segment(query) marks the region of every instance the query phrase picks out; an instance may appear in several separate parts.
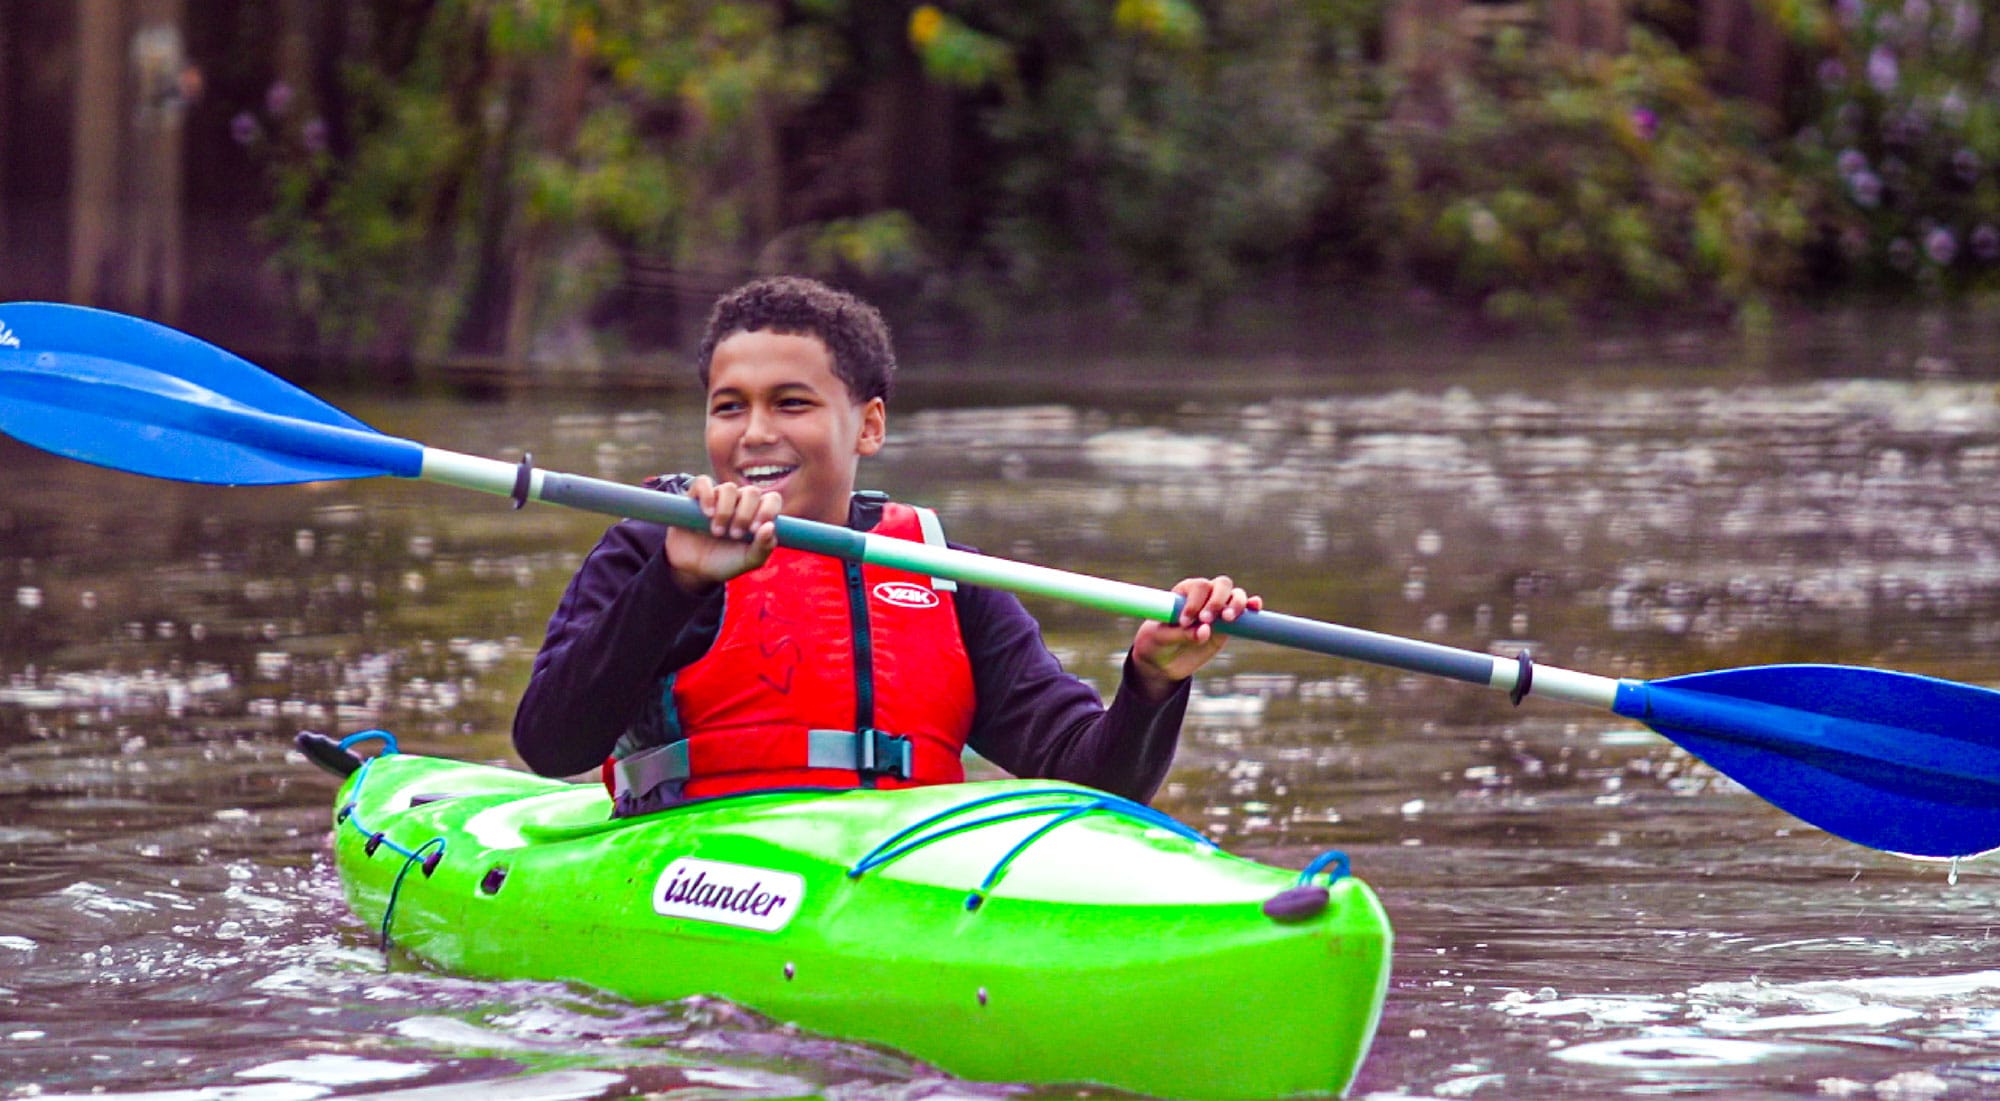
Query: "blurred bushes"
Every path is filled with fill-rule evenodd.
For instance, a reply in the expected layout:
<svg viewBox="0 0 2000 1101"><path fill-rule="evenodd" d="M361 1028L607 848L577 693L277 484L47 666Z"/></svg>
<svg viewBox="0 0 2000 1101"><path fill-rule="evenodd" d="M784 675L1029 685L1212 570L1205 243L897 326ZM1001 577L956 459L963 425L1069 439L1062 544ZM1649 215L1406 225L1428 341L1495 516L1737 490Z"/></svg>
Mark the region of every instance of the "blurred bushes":
<svg viewBox="0 0 2000 1101"><path fill-rule="evenodd" d="M402 348L424 358L469 349L529 360L572 360L630 327L630 286L648 279L696 303L753 270L804 270L858 284L908 312L976 326L1022 310L1055 309L1186 330L1277 287L1364 296L1417 288L1495 322L1563 325L1577 318L1663 310L1755 318L1788 297L1858 289L1940 293L1992 286L2000 264L2000 34L1975 0L1757 0L1796 43L1785 119L1719 93L1673 20L1639 18L1618 54L1566 52L1524 28L1504 28L1445 65L1389 62L1383 5L1365 0L955 0L907 5L838 0L440 0L424 5L358 3L348 8L337 86L274 92L236 118L237 138L262 152L274 185L267 230L300 308L347 349Z"/></svg>
<svg viewBox="0 0 2000 1101"><path fill-rule="evenodd" d="M1816 108L1789 150L1796 169L1836 190L1843 200L1840 218L1830 221L1832 278L1844 284L1945 291L2000 287L2000 27L1977 0L1836 0L1829 11L1798 25L1799 36L1819 46L1812 95Z"/></svg>
<svg viewBox="0 0 2000 1101"><path fill-rule="evenodd" d="M1824 203L1812 182L1775 165L1748 111L1713 94L1693 60L1636 27L1627 53L1573 56L1528 47L1519 31L1508 29L1470 74L1441 93L1446 123L1390 115L1380 128L1390 182L1383 198L1398 250L1412 278L1470 300L1496 320L1563 323L1579 312L1644 308L1763 308L1766 297L1795 286Z"/></svg>

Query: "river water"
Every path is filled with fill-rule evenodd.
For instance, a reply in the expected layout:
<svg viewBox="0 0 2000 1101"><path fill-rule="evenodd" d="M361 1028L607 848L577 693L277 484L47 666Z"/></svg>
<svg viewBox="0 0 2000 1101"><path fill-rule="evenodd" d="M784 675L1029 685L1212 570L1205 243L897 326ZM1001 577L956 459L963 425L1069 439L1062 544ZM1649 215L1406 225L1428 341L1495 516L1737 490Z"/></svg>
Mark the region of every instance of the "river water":
<svg viewBox="0 0 2000 1101"><path fill-rule="evenodd" d="M546 617L601 519L391 480L224 490L160 482L79 466L0 440L0 1095L270 1101L331 1097L584 1098L650 1091L681 1099L1075 1096L1077 1091L954 1082L894 1054L814 1039L720 1002L637 1007L581 988L465 981L377 951L372 933L347 915L325 854L331 782L289 749L295 730L397 729L407 749L506 763L506 727ZM913 376L866 482L943 511L953 536L997 553L1162 586L1187 574L1229 571L1280 610L1608 675L1643 677L1779 661L1849 662L2000 685L2000 386L1947 361L1921 360L1837 380L1706 365L1477 372L1453 379L1396 368L1339 380L1292 361L1205 368L1201 387L1167 366L978 386ZM1357 1097L1713 1096L1979 1097L2000 1094L2000 968L1991 870L1905 860L1830 838L1772 808L1651 733L1607 715L1238 641L1204 674L1162 807L1242 853L1291 867L1336 846L1380 892L1399 932L1389 1005ZM343 401L376 427L438 446L619 479L700 466L699 417L689 395L474 403L434 399ZM1052 649L1107 692L1133 624L1036 600Z"/></svg>

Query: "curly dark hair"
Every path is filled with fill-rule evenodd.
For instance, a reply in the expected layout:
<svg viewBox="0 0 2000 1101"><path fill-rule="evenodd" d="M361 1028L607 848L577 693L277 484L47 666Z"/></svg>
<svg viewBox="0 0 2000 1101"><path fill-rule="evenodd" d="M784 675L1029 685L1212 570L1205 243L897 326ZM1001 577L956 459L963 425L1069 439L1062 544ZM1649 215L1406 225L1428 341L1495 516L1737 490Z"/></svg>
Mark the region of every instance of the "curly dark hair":
<svg viewBox="0 0 2000 1101"><path fill-rule="evenodd" d="M886 401L892 391L896 364L889 328L877 309L857 297L809 278L778 276L756 279L722 296L713 307L698 354L699 377L704 388L709 385L712 357L718 344L737 333L764 331L818 338L831 352L834 369L857 404L879 397Z"/></svg>

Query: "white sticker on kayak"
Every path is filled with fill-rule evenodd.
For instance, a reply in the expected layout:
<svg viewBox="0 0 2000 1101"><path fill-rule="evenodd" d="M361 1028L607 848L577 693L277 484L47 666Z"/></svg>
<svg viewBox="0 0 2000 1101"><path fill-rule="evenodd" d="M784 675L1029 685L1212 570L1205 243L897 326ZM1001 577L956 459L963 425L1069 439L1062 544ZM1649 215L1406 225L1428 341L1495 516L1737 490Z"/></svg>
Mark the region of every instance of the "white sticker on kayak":
<svg viewBox="0 0 2000 1101"><path fill-rule="evenodd" d="M785 927L797 912L804 890L803 878L795 874L756 867L684 857L674 860L661 874L653 890L653 907L658 914L775 932Z"/></svg>

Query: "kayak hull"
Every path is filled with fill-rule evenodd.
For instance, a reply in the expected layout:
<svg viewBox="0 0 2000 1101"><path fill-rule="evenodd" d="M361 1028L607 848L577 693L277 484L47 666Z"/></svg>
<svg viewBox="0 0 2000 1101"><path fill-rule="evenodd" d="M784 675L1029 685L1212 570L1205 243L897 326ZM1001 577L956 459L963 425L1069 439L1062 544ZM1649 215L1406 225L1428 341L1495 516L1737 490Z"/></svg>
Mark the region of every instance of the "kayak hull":
<svg viewBox="0 0 2000 1101"><path fill-rule="evenodd" d="M1324 908L1272 918L1263 903L1299 885L1299 875L1221 852L1155 812L1076 786L1014 780L891 791L768 793L703 802L640 818L612 820L604 791L498 768L406 754L382 754L345 782L336 801L335 859L352 909L404 950L451 971L478 977L575 981L644 1003L714 995L824 1035L890 1046L966 1079L1093 1083L1162 1096L1225 1100L1343 1092L1367 1052L1386 990L1392 933L1378 900L1363 882L1344 875L1326 884Z"/></svg>

